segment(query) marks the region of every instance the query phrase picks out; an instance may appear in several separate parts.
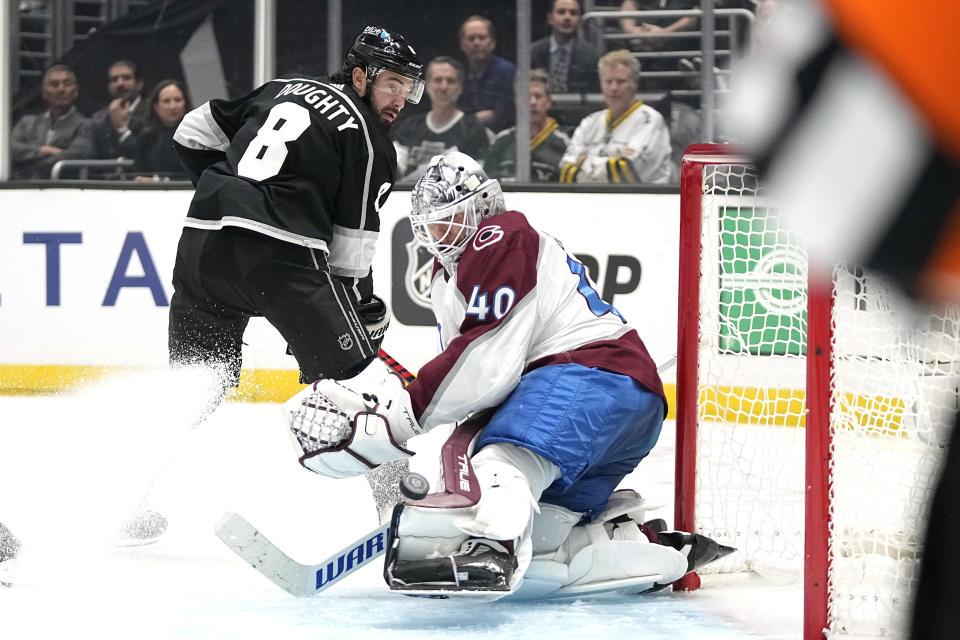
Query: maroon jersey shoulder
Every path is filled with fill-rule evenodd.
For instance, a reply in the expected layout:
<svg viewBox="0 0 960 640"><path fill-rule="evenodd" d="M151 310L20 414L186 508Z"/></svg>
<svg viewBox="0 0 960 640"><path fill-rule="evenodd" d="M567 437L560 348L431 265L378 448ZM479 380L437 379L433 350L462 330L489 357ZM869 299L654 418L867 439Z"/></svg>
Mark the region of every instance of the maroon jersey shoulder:
<svg viewBox="0 0 960 640"><path fill-rule="evenodd" d="M529 291L535 284L536 262L539 251L539 234L529 223L524 215L517 211L508 211L483 221L470 239L467 247L460 259L458 267L458 286L465 295L469 296L469 290L476 286L495 289L502 286L512 286L517 293Z"/></svg>

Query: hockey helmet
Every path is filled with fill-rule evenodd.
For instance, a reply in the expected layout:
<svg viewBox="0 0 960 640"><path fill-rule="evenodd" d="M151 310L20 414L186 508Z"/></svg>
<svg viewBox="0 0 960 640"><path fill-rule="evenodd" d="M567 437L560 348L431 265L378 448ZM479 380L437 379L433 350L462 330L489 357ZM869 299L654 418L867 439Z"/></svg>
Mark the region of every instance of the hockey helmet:
<svg viewBox="0 0 960 640"><path fill-rule="evenodd" d="M403 36L377 26L367 26L361 31L347 51L344 58L343 70L348 73L355 67L361 67L366 71L369 82L373 83L380 72L384 70L391 71L412 80L413 84L404 96L407 101L415 104L420 101L424 90L423 68L413 47L409 45Z"/></svg>
<svg viewBox="0 0 960 640"><path fill-rule="evenodd" d="M416 239L446 266L453 265L465 249L468 242L484 219L503 212L505 207L501 186L497 180L489 178L475 159L461 152L452 152L433 157L425 173L413 187L412 196L411 225Z"/></svg>

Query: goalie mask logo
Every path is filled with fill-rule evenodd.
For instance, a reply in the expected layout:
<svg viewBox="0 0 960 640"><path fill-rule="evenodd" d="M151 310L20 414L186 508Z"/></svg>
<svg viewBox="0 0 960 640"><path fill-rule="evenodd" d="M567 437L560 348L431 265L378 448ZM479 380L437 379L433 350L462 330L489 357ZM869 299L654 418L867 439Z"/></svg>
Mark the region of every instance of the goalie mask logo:
<svg viewBox="0 0 960 640"><path fill-rule="evenodd" d="M431 277L433 272L433 256L413 238L405 246L407 254L407 265L403 280L407 294L416 304L428 310L432 309L430 298Z"/></svg>
<svg viewBox="0 0 960 640"><path fill-rule="evenodd" d="M354 343L351 336L345 333L338 338L340 348L344 351L348 351L353 347Z"/></svg>

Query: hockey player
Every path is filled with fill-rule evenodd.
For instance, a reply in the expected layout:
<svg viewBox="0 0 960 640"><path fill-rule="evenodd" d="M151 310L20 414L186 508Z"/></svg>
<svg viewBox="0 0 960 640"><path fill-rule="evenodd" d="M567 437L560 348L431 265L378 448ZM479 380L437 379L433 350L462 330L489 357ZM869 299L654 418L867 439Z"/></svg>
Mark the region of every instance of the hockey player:
<svg viewBox="0 0 960 640"><path fill-rule="evenodd" d="M671 147L669 129L660 113L636 97L640 76L640 63L626 49L606 53L598 62L602 94L608 108L588 115L577 127L560 165L560 183L628 183L661 184L669 182L672 176Z"/></svg>
<svg viewBox="0 0 960 640"><path fill-rule="evenodd" d="M457 108L457 101L462 92L464 72L462 65L456 60L447 56L439 56L428 62L425 73L425 90L430 99L431 111L409 117L397 126L394 137L401 180L412 182L421 176L432 156L449 151L461 151L473 156L481 155L489 146L492 134L471 115L466 114Z"/></svg>
<svg viewBox="0 0 960 640"><path fill-rule="evenodd" d="M368 25L348 48L340 71L329 78L291 77L272 80L238 100L212 100L187 114L174 136L179 154L196 187L179 244L173 275L174 288L169 317L169 356L172 365L205 364L223 371L227 387L238 383L241 360L241 338L250 316L264 316L286 339L306 381L322 377L345 378L363 369L376 355L388 318L384 304L373 294L371 263L380 226L378 213L396 180L396 154L387 132L406 102L419 102L424 86L416 53L401 35Z"/></svg>
<svg viewBox="0 0 960 640"><path fill-rule="evenodd" d="M484 421L470 461L481 489L478 503L452 508L406 507L396 513L385 574L392 589L405 592L454 592L497 597L516 592L529 568L527 595L542 595L574 587L582 591L613 583L642 590L664 586L725 551L708 538L664 530L663 522L644 524L642 502L634 492L613 492L657 442L667 405L656 367L636 331L614 307L601 299L583 267L557 240L533 228L521 212L506 210L500 184L486 175L475 160L460 152L436 157L413 189L411 222L416 237L435 256L431 294L444 351L421 368L417 379L405 389L377 362L354 379L337 382L322 379L291 400L286 407L305 467L322 474L343 478L410 453L401 443L434 427L467 419ZM302 407L317 407L328 401L337 408L326 415L305 421ZM347 433L334 433L341 411L356 426Z"/></svg>

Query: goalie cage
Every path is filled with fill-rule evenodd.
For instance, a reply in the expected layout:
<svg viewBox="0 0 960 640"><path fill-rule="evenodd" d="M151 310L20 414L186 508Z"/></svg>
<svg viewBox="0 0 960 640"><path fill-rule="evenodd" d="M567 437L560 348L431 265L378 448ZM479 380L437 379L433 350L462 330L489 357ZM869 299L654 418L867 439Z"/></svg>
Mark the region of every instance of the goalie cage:
<svg viewBox="0 0 960 640"><path fill-rule="evenodd" d="M804 580L804 639L848 637L907 637L928 506L955 411L960 353L957 312L913 316L879 277L848 265L836 265L826 286L811 279L808 293L806 254L797 237L780 224L750 165L722 145L692 145L682 161L677 397L677 448L675 522L678 529L702 533L739 551L703 569L705 573L752 571L776 580Z"/></svg>

